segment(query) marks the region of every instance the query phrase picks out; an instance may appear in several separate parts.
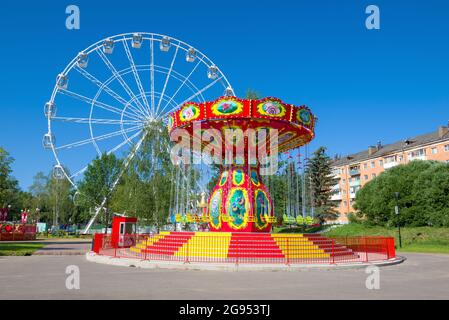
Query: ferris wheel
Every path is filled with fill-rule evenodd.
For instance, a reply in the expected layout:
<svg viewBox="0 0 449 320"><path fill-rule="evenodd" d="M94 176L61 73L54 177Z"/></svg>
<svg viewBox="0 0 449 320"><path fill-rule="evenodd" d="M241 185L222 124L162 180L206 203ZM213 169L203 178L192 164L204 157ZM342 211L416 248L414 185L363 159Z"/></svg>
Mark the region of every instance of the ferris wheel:
<svg viewBox="0 0 449 320"><path fill-rule="evenodd" d="M54 177L58 179L68 179L75 188L89 164L94 158L104 153L113 153L124 159L125 166L130 162L143 141L146 126L154 121L166 122L168 114L188 101L203 102L212 100L223 95L234 95L232 87L220 68L198 49L182 41L169 36L152 33L139 32L116 35L102 40L81 51L56 78L56 83L49 101L45 104L44 113L48 123L48 131L43 137L43 147L52 151L56 161L53 171Z"/></svg>

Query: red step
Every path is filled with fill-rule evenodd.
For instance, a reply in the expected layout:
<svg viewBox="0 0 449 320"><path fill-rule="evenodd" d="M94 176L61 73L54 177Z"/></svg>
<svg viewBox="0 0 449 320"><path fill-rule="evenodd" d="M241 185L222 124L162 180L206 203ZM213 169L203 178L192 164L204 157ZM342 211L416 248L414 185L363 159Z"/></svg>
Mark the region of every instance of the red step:
<svg viewBox="0 0 449 320"><path fill-rule="evenodd" d="M284 255L274 239L272 238L271 234L253 234L233 233L231 237L230 245L228 251L228 258L236 258L243 259L247 258L268 259L268 258L275 259L280 259L284 258Z"/></svg>
<svg viewBox="0 0 449 320"><path fill-rule="evenodd" d="M228 253L252 253L256 254L261 253L271 253L282 254L282 252L278 247L277 249L273 248L274 249L266 248L253 248L249 249L237 248L230 248L228 251Z"/></svg>
<svg viewBox="0 0 449 320"><path fill-rule="evenodd" d="M171 233L163 238L154 243L148 247L144 250L146 253L155 254L173 255L186 243L194 236L194 232L178 232L174 233Z"/></svg>
<svg viewBox="0 0 449 320"><path fill-rule="evenodd" d="M335 257L340 257L344 256L351 257L357 257L357 255L350 249L343 245L336 243L331 239L322 236L318 234L304 234L305 237L316 245L325 252Z"/></svg>
<svg viewBox="0 0 449 320"><path fill-rule="evenodd" d="M248 258L252 258L263 259L261 258L268 259L285 259L285 256L281 253L277 254L271 253L259 253L255 254L245 253L240 253L240 251L237 255L237 253L230 253L228 254L228 258L236 258L241 259Z"/></svg>

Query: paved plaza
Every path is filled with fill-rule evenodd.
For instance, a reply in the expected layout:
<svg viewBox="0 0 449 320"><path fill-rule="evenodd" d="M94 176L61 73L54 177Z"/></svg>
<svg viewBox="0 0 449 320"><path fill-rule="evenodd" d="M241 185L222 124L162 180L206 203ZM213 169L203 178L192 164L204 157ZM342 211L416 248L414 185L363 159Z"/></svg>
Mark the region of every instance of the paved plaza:
<svg viewBox="0 0 449 320"><path fill-rule="evenodd" d="M0 257L0 299L188 299L369 299L449 299L449 255L429 254L404 254L408 259L402 264L380 268L380 290L368 290L365 284L368 274L362 269L283 271L272 272L266 271L253 272L247 271L233 272L168 270L158 269L154 270L106 265L88 262L84 255L36 255L29 257ZM70 290L66 289L66 268L71 265L79 266L80 273L80 290ZM87 244L77 244L84 249Z"/></svg>

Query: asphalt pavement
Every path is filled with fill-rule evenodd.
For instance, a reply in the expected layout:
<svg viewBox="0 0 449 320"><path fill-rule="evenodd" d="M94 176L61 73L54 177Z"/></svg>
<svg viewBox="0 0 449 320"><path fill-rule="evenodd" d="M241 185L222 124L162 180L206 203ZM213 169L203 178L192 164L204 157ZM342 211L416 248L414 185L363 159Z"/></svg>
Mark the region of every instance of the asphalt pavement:
<svg viewBox="0 0 449 320"><path fill-rule="evenodd" d="M237 272L172 270L158 269L154 270L106 265L88 262L84 255L35 255L28 257L0 257L0 300L7 299L193 299L198 300L221 299L381 299L449 299L449 255L431 254L410 254L404 254L408 259L402 264L380 268L379 289L368 289L366 285L367 279L370 275L366 273L366 269L355 269L287 271L241 271ZM66 282L68 275L66 271L74 270L72 266L79 270L80 289L67 289Z"/></svg>

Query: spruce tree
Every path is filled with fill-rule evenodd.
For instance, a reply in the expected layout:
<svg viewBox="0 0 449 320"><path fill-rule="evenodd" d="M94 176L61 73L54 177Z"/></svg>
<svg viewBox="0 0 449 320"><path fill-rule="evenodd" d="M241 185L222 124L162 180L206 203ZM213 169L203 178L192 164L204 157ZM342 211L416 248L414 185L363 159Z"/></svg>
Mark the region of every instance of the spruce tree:
<svg viewBox="0 0 449 320"><path fill-rule="evenodd" d="M315 216L321 223L330 220L335 220L338 216L338 212L335 210L336 204L330 199L334 192L332 188L337 184L337 180L333 177L331 163L332 165L332 160L326 153L326 147L321 147L315 151L308 163L306 173L310 183L311 197L311 202L315 209Z"/></svg>

